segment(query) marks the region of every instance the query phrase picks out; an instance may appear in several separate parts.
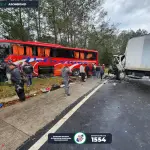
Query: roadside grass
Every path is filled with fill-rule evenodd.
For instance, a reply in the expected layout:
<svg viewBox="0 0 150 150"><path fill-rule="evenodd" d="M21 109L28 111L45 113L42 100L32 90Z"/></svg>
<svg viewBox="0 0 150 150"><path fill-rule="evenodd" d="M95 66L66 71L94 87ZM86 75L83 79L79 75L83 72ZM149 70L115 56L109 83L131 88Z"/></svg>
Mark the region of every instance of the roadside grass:
<svg viewBox="0 0 150 150"><path fill-rule="evenodd" d="M32 91L38 91L42 88L45 88L50 86L54 84L56 84L60 85L62 82L62 78L60 77L53 77L49 78L33 78L32 82L34 83L29 87L28 88L25 83L25 87L25 93L28 93ZM2 84L0 86L0 99L10 97L16 95L16 93L14 87L15 86L10 86L6 83Z"/></svg>

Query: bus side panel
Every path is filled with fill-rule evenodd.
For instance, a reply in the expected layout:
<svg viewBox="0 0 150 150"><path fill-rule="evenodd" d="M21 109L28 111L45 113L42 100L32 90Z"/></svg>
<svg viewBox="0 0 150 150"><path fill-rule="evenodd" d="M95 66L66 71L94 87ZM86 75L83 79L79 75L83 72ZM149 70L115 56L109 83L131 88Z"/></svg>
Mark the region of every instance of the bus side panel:
<svg viewBox="0 0 150 150"><path fill-rule="evenodd" d="M76 68L77 69L79 69L81 64L82 62L82 64L86 64L86 62L89 66L91 70L92 66L92 63L94 63L98 64L98 60L80 60L74 59L58 58L42 57L34 56L30 57L26 56L20 56L10 55L5 59L10 60L12 60L15 64L19 65L21 64L26 60L28 60L33 67L34 69L33 76L38 76L39 74L39 66L42 67L47 67L45 66L51 67L49 66L54 67L53 74L54 72L54 76L61 76L61 71L66 64L70 69L71 71Z"/></svg>
<svg viewBox="0 0 150 150"><path fill-rule="evenodd" d="M70 59L68 60L64 59L65 63L59 63L59 62L54 65L54 76L61 76L61 72L65 65L66 67L66 65L71 69L69 70L73 71L73 69L79 69L81 64L83 64L85 67L85 64L88 64L90 68L91 71L92 67L92 63L97 63L97 61L95 60L91 61L83 60L78 60Z"/></svg>

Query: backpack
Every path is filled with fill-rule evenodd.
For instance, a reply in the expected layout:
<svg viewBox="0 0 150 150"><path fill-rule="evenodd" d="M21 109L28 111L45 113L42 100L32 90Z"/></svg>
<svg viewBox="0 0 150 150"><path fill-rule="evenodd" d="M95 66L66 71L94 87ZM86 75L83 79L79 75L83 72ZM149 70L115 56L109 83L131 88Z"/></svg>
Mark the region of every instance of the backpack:
<svg viewBox="0 0 150 150"><path fill-rule="evenodd" d="M29 64L27 64L23 66L23 71L25 74L29 74L33 73L33 66Z"/></svg>

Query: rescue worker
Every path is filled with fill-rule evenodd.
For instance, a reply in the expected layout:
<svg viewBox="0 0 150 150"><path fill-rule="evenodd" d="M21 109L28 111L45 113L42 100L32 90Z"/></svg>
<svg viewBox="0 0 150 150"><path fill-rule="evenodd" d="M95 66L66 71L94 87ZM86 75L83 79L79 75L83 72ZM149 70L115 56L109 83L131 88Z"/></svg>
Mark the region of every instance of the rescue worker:
<svg viewBox="0 0 150 150"><path fill-rule="evenodd" d="M70 96L69 85L69 75L71 72L71 70L67 67L69 66L65 66L62 70L63 84L64 82L65 88L64 86L65 92L65 94L68 96Z"/></svg>
<svg viewBox="0 0 150 150"><path fill-rule="evenodd" d="M84 82L85 82L85 68L81 63L80 68L81 81Z"/></svg>
<svg viewBox="0 0 150 150"><path fill-rule="evenodd" d="M18 68L15 64L11 64L9 65L11 76L11 80L14 86L15 86L15 90L20 100L20 101L24 101L25 99L24 86L24 82L21 76L20 70Z"/></svg>

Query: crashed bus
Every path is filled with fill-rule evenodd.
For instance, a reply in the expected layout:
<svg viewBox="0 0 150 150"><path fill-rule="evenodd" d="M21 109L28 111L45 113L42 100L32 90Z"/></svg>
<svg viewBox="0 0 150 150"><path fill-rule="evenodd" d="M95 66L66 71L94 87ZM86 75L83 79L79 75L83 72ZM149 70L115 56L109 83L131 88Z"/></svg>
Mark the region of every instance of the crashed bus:
<svg viewBox="0 0 150 150"><path fill-rule="evenodd" d="M81 64L88 64L90 68L94 62L97 66L98 64L98 52L95 50L90 50L78 48L65 47L61 45L57 44L53 44L47 43L28 41L8 40L0 40L0 54L2 59L3 57L5 61L11 60L14 64L18 65L22 63L27 60L31 63L34 69L33 74L33 76L38 76L41 74L52 74L55 76L60 76L62 68L66 65L69 67L72 72L72 75L77 76L79 75L79 68Z"/></svg>

